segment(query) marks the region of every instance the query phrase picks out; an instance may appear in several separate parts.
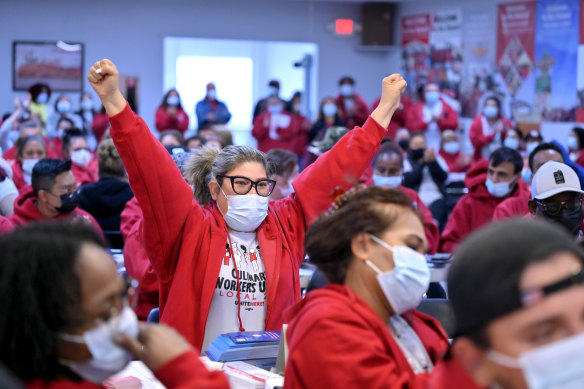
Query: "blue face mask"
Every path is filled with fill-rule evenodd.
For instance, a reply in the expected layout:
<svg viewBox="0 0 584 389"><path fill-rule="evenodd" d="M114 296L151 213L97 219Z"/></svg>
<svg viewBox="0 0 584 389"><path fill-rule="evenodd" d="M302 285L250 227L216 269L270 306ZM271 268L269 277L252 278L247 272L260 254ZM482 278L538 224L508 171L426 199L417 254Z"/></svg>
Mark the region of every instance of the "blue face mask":
<svg viewBox="0 0 584 389"><path fill-rule="evenodd" d="M394 188L398 186L402 183L404 177L400 176L382 176L375 174L373 174L372 178L374 183L376 186L385 187L389 187Z"/></svg>
<svg viewBox="0 0 584 389"><path fill-rule="evenodd" d="M490 105L484 107L483 112L486 117L490 119L493 119L497 117L498 115L498 108L495 106Z"/></svg>
<svg viewBox="0 0 584 389"><path fill-rule="evenodd" d="M268 106L268 109L270 113L275 114L280 113L284 110L283 109L282 105L278 104L276 105L272 105Z"/></svg>
<svg viewBox="0 0 584 389"><path fill-rule="evenodd" d="M515 138L513 138L507 137L504 142L504 146L513 149L518 149L519 145L519 140Z"/></svg>
<svg viewBox="0 0 584 389"><path fill-rule="evenodd" d="M179 104L179 97L175 95L170 95L172 96L168 96L166 100L167 104L173 106L178 106Z"/></svg>
<svg viewBox="0 0 584 389"><path fill-rule="evenodd" d="M453 155L457 154L460 150L460 144L457 142L451 142L453 141L444 143L443 148L444 151L449 154Z"/></svg>
<svg viewBox="0 0 584 389"><path fill-rule="evenodd" d="M48 100L48 94L43 92L44 93L40 93L37 97L37 102L40 104L45 104Z"/></svg>
<svg viewBox="0 0 584 389"><path fill-rule="evenodd" d="M57 110L62 113L66 113L70 112L72 107L70 102L66 100L62 100L57 103Z"/></svg>
<svg viewBox="0 0 584 389"><path fill-rule="evenodd" d="M435 92L431 91L432 92L425 92L424 97L425 102L429 104L433 104L437 102L439 99L439 92Z"/></svg>

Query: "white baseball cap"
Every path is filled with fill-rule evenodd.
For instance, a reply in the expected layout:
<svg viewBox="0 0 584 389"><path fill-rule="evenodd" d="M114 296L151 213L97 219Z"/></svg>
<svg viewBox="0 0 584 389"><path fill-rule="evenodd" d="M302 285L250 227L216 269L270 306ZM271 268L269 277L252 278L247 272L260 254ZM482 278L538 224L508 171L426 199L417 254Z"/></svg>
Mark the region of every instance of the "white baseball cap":
<svg viewBox="0 0 584 389"><path fill-rule="evenodd" d="M572 168L565 164L554 161L548 161L538 169L533 177L531 186L532 194L532 198L540 200L546 199L559 193L570 192L584 193L581 189L580 181L576 173Z"/></svg>

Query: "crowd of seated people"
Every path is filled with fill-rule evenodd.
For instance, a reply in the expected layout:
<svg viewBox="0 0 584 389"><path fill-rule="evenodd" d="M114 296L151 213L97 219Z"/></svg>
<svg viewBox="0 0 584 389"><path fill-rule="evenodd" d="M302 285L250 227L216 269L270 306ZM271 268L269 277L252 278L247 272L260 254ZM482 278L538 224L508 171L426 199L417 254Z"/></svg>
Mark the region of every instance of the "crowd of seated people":
<svg viewBox="0 0 584 389"><path fill-rule="evenodd" d="M524 134L501 114L499 98L487 98L480 114L472 122L467 137L460 128L456 104L432 82L420 88L417 98L402 98L407 83L398 73L382 79L381 96L370 108L356 90L356 81L348 76L340 78L338 95L323 98L315 123L303 115L301 92L284 101L278 80L269 82L270 93L256 104L250 129L257 148L234 144L228 125L231 115L225 102L219 101L214 83L207 84L205 97L194 108L198 123L194 131L176 88L166 92L155 115L156 134L134 113L118 87L119 73L113 62L101 59L91 67L87 79L104 107L97 111L90 94L81 95L78 109L66 94L52 99L48 85L35 84L0 125L0 142L4 150L0 165L0 289L10 299L0 323L0 361L17 380L32 388L100 388L108 378L124 369L132 358L140 360L169 388L227 388L224 374L205 370L198 357L220 333L277 330L287 323L288 359L284 374L286 388L348 387L353 388L548 388L570 379L574 387L584 383L581 350L584 334L584 233L582 148L584 129L574 128L565 147L556 140L545 141L537 131ZM425 254L456 253L445 281L457 331L448 335L439 320L416 309L434 284ZM128 302L125 285L105 247L112 232L121 234L125 274L137 280ZM298 271L307 257L326 279L326 285L302 297ZM162 325L140 325L156 307Z"/></svg>

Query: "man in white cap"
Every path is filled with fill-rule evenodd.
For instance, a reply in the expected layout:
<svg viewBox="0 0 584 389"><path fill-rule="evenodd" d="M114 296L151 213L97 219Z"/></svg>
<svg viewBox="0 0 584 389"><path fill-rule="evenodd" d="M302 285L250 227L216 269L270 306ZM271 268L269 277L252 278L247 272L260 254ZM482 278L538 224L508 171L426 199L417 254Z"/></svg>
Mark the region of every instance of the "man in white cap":
<svg viewBox="0 0 584 389"><path fill-rule="evenodd" d="M581 240L582 236L583 211L582 207L583 193L580 186L580 182L576 173L572 168L565 164L553 161L549 161L539 168L533 177L532 182L532 197L529 201L529 208L530 212L534 218L540 218L560 224L574 236Z"/></svg>

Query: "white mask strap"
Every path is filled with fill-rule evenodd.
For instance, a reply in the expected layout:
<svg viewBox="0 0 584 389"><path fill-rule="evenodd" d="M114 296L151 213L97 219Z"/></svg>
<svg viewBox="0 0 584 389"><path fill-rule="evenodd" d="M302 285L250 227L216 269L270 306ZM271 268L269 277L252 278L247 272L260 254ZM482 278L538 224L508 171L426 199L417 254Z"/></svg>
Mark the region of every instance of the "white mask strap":
<svg viewBox="0 0 584 389"><path fill-rule="evenodd" d="M373 235L368 233L367 235L374 241L380 245L393 252L393 247L388 244L379 238Z"/></svg>
<svg viewBox="0 0 584 389"><path fill-rule="evenodd" d="M84 344L86 343L84 338L83 336L70 334L64 333L57 333L57 337L70 342Z"/></svg>
<svg viewBox="0 0 584 389"><path fill-rule="evenodd" d="M372 268L377 274L383 274L383 272L374 264L368 259L366 259L365 262L368 266Z"/></svg>
<svg viewBox="0 0 584 389"><path fill-rule="evenodd" d="M497 364L506 367L516 369L521 369L521 366L519 362L516 358L503 354L491 349L487 351L486 355L488 359Z"/></svg>

